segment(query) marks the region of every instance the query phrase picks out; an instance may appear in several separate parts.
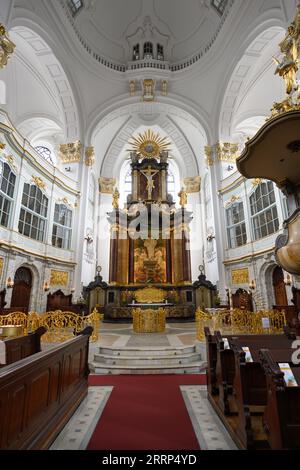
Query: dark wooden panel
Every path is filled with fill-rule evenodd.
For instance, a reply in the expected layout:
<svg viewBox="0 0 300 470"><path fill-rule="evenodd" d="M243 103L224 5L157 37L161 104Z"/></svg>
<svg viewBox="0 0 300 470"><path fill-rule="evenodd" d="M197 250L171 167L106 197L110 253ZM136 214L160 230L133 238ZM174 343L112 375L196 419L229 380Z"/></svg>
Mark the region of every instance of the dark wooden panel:
<svg viewBox="0 0 300 470"><path fill-rule="evenodd" d="M88 365L88 341L92 331L92 327L87 327L81 335L55 348L40 352L20 361L2 368L0 372L0 449L46 449L59 433L87 393Z"/></svg>

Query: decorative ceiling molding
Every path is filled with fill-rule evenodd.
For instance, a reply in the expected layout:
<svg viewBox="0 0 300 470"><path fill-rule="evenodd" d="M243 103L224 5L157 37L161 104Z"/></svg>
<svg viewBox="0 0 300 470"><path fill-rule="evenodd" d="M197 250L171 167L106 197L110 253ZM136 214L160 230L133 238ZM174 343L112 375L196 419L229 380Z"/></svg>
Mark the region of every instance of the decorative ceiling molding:
<svg viewBox="0 0 300 470"><path fill-rule="evenodd" d="M232 134L233 120L236 116L236 109L238 105L239 98L241 97L247 81L253 70L254 70L263 54L265 49L278 35L284 29L278 26L273 26L268 28L262 33L258 34L256 38L251 40L242 57L237 64L232 74L225 92L220 114L220 125L219 132L221 140L226 140L230 139ZM251 87L258 78L257 75L252 83ZM265 70L266 65L262 64ZM261 77L261 73L259 73L259 78ZM247 93L249 90L247 86Z"/></svg>
<svg viewBox="0 0 300 470"><path fill-rule="evenodd" d="M193 65L203 58L211 49L219 35L236 0L228 0L228 4L223 14L220 18L216 29L213 33L209 35L209 39L202 45L201 49L182 60L175 61L170 65L166 62L151 60L144 64L146 68L155 68L160 69L164 63L167 69L173 72L181 71ZM59 5L63 12L66 16L79 42L86 52L97 62L112 70L122 73L124 73L128 70L131 70L134 65L131 61L123 62L113 60L107 55L106 57L92 46L89 41L84 38L81 32L76 19L76 15L73 16L67 3L66 0L59 0ZM157 21L157 17L161 25L165 23L158 16L154 4L153 4L151 12ZM88 4L86 11L95 14L95 4L93 4L92 8ZM143 66L143 61L136 61L139 63L140 67ZM159 31L161 35L168 37L168 35ZM84 14L87 12L81 11L80 15ZM199 7L206 6L199 3ZM134 19L131 24L137 22ZM149 4L148 6L148 14L149 12ZM104 33L102 37L106 37ZM127 42L127 38L125 38L126 44ZM128 24L127 31L129 26Z"/></svg>
<svg viewBox="0 0 300 470"><path fill-rule="evenodd" d="M45 72L44 85L48 89L47 80L53 80L59 101L63 116L65 128L66 139L73 140L77 138L80 130L77 110L73 92L68 79L64 70L58 59L55 56L52 50L41 36L27 26L14 26L12 30L14 37L18 36L21 41L26 42L39 61ZM42 80L40 76L38 80Z"/></svg>

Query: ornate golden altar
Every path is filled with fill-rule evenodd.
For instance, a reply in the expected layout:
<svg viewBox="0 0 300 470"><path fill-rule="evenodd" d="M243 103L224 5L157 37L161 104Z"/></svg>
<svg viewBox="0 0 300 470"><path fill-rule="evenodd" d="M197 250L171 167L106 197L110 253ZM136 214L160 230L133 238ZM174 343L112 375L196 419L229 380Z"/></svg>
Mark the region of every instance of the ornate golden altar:
<svg viewBox="0 0 300 470"><path fill-rule="evenodd" d="M165 331L166 316L166 312L164 308L154 309L149 308L149 309L134 308L132 311L133 321L133 331L136 333L161 333Z"/></svg>

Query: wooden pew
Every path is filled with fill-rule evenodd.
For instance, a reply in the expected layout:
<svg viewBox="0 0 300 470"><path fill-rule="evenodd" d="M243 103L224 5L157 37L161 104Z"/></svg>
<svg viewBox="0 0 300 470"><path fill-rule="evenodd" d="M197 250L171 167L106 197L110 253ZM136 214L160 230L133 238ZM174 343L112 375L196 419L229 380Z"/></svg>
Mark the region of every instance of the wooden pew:
<svg viewBox="0 0 300 470"><path fill-rule="evenodd" d="M262 423L262 418L267 402L267 384L265 374L259 359L259 351L263 343L258 341L253 341L253 344L245 344L241 337L239 342L235 338L230 341L235 357L235 374L233 388L233 393L238 414L235 431L236 437L243 448L248 449L253 449L267 446L267 440ZM287 362L291 359L293 350L291 346L284 349L286 345L285 341L280 342L277 337L273 345L270 341L269 346L272 346L272 354L279 362ZM246 354L242 348L242 344L249 347L253 362L246 362ZM283 349L278 348L283 347Z"/></svg>
<svg viewBox="0 0 300 470"><path fill-rule="evenodd" d="M221 332L215 332L215 337L217 345L217 353L215 378L215 386L218 390L219 395L218 406L225 415L236 414L238 411L235 404L235 399L232 399L233 389L233 384L235 376L236 364L234 352L232 348L228 349L224 349L224 340L220 333ZM231 345L231 340L240 340L242 346L253 346L251 347L258 350L267 344L269 348L290 348L292 341L296 338L294 333L289 331L286 335L243 335L239 336L235 335L228 335L226 337Z"/></svg>
<svg viewBox="0 0 300 470"><path fill-rule="evenodd" d="M32 332L27 335L9 339L4 339L4 341L6 352L6 364L2 366L0 363L0 367L4 367L5 365L11 364L41 351L41 336L48 330L44 327L39 327L36 331Z"/></svg>
<svg viewBox="0 0 300 470"><path fill-rule="evenodd" d="M77 337L49 350L40 352L0 369L0 449L47 449L65 425L81 402L87 394L89 369L88 363L89 338L92 333L93 329L89 326Z"/></svg>
<svg viewBox="0 0 300 470"><path fill-rule="evenodd" d="M261 363L266 376L267 388L267 402L263 419L265 432L266 432L270 448L275 450L286 449L300 449L300 367L294 367L290 364L293 373L298 384L298 387L287 387L284 379L284 375L274 358L274 352L264 349L259 353Z"/></svg>
<svg viewBox="0 0 300 470"><path fill-rule="evenodd" d="M217 395L219 392L218 388L216 384L216 374L217 352L217 345L216 338L215 334L212 335L209 328L205 326L204 330L206 341L206 345L207 365L206 369L208 393L212 395Z"/></svg>

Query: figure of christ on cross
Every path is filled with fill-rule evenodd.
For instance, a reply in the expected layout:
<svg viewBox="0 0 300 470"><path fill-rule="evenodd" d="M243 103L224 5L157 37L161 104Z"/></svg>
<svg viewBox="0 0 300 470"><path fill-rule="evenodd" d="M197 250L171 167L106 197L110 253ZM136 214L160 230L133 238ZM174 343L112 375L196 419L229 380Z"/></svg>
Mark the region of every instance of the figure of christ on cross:
<svg viewBox="0 0 300 470"><path fill-rule="evenodd" d="M151 168L149 165L146 171L141 171L141 173L145 176L147 180L147 184L146 188L148 192L148 200L151 200L152 194L152 192L155 187L154 183L153 178L159 171L160 170L151 170Z"/></svg>

